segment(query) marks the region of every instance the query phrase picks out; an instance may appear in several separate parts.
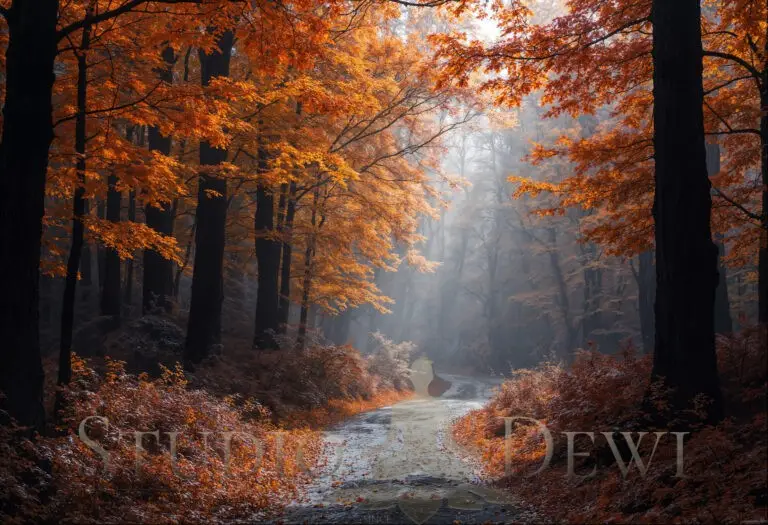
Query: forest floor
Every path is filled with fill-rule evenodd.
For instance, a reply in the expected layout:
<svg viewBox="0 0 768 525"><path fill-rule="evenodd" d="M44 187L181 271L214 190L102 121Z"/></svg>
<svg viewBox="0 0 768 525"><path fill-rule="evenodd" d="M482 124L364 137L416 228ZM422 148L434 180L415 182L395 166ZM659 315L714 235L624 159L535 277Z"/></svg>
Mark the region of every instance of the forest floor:
<svg viewBox="0 0 768 525"><path fill-rule="evenodd" d="M441 397L419 397L358 415L331 428L324 433L328 454L327 460L316 472L306 500L288 507L276 523L471 523L535 521L535 515L507 493L498 492L483 484L479 476L479 465L461 453L452 440L450 428L453 420L483 405L491 396L499 380L445 375L451 386Z"/></svg>

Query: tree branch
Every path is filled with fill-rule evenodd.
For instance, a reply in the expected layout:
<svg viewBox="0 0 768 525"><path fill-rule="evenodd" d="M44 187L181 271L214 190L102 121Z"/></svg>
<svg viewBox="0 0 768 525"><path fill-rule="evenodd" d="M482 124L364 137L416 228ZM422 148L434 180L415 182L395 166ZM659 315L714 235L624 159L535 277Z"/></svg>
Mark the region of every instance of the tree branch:
<svg viewBox="0 0 768 525"><path fill-rule="evenodd" d="M748 210L742 205L736 202L721 191L717 188L713 186L712 189L716 194L727 202L746 214L749 218L757 221L761 221L761 217L757 214Z"/></svg>
<svg viewBox="0 0 768 525"><path fill-rule="evenodd" d="M164 81L160 81L148 92L143 96L136 100L123 104L106 108L95 109L86 112L86 115L90 115L104 113L119 111L130 107L145 101L156 91L158 87L162 85ZM54 123L54 127L64 122L74 119L77 115L74 114L67 117L61 118Z"/></svg>
<svg viewBox="0 0 768 525"><path fill-rule="evenodd" d="M704 105L725 125L728 131L726 132L710 132L705 134L711 135L732 134L738 134L749 133L756 134L760 137L760 131L755 129L749 128L739 129L735 129L705 100Z"/></svg>
<svg viewBox="0 0 768 525"><path fill-rule="evenodd" d="M71 24L63 28L57 32L57 40L60 40L69 34L83 28L87 25L95 25L129 12L143 4L151 3L150 1L161 4L199 4L202 0L131 0L116 8L104 12L94 16L85 18Z"/></svg>
<svg viewBox="0 0 768 525"><path fill-rule="evenodd" d="M733 55L729 53L725 53L716 51L704 50L702 55L713 57L720 58L734 62L740 65L748 71L759 83L761 75L759 71L755 67L745 60L737 56Z"/></svg>

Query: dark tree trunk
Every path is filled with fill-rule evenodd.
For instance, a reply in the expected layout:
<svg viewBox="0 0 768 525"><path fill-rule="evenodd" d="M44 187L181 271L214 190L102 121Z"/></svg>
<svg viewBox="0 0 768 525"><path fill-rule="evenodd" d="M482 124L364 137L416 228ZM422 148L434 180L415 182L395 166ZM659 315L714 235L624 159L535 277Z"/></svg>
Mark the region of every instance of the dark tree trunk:
<svg viewBox="0 0 768 525"><path fill-rule="evenodd" d="M75 148L77 155L76 168L78 179L73 201L73 218L72 241L67 263L67 272L62 304L58 377L58 386L67 385L71 379L71 347L73 334L75 298L80 260L83 243L84 231L83 217L85 208L86 133L87 87L87 67L86 52L89 48L91 28L87 26L83 32L82 40L77 59L78 69L77 94L77 112L75 124ZM59 412L63 398L57 394L55 413Z"/></svg>
<svg viewBox="0 0 768 525"><path fill-rule="evenodd" d="M258 269L258 279L257 300L253 346L259 349L276 349L278 346L274 336L279 330L278 306L279 302L279 286L278 277L280 269L280 254L281 243L272 237L274 233L274 195L270 188L263 184L259 184L257 191L257 208L255 216L255 251ZM266 170L267 154L265 149L261 147L259 153L260 172Z"/></svg>
<svg viewBox="0 0 768 525"><path fill-rule="evenodd" d="M305 251L303 285L300 315L296 345L300 349L305 348L308 313L310 306L309 302L313 275L312 266L312 262L315 251L316 237L317 210L319 195L319 183L314 190L310 224L311 222L312 230L310 233Z"/></svg>
<svg viewBox="0 0 768 525"><path fill-rule="evenodd" d="M368 331L365 351L370 354L375 348L377 341L372 335L378 331L377 325L379 313L373 306L368 306L369 314L369 318ZM378 287L380 284L380 279L381 269L375 266L374 271L373 283ZM445 310L442 308L438 311L442 313Z"/></svg>
<svg viewBox="0 0 768 525"><path fill-rule="evenodd" d="M727 282L727 269L722 263L722 258L725 254L725 247L723 242L719 240L717 243L718 255L718 268L719 279L715 296L714 329L716 334L728 334L733 333L733 323L730 308L730 303Z"/></svg>
<svg viewBox="0 0 768 525"><path fill-rule="evenodd" d="M0 296L0 331L4 339L0 348L0 388L6 396L3 406L22 424L40 429L44 426L44 410L42 402L43 373L40 354L38 309L40 254L48 153L53 136L52 107L53 68L56 51L57 0L14 0L7 14L9 43L6 50L5 97L2 141L0 145L0 264L3 280Z"/></svg>
<svg viewBox="0 0 768 525"><path fill-rule="evenodd" d="M656 298L656 272L654 262L654 252L650 250L639 254L639 270L635 275L638 287L639 314L643 349L645 353L652 353L654 348L655 334L655 325L654 306Z"/></svg>
<svg viewBox="0 0 768 525"><path fill-rule="evenodd" d="M126 268L126 272L124 290L124 302L128 307L132 307L133 299L134 263L133 257L127 260ZM136 218L136 213L135 192L130 190L128 198L128 209L127 220L130 222L135 222Z"/></svg>
<svg viewBox="0 0 768 525"><path fill-rule="evenodd" d="M84 241L81 258L80 267L80 286L86 288L92 286L92 257L91 248L88 242ZM83 215L87 217L90 212L89 201L86 198ZM90 291L86 289L87 290L83 290L83 298L87 299Z"/></svg>
<svg viewBox="0 0 768 525"><path fill-rule="evenodd" d="M173 287L173 262L165 258L156 251L148 249L144 251L144 262L142 301L142 313L146 314L156 310L169 312L172 307ZM174 212L170 202L163 202L156 205L148 204L145 208L146 225L162 235L169 236L173 234L174 220ZM170 137L163 136L158 128L153 126L148 129L148 144L150 151L156 151L166 156L171 154L172 142ZM162 56L166 64L165 68L157 72L160 79L163 83L171 84L173 80L173 65L175 61L175 55L173 49L169 47L162 52Z"/></svg>
<svg viewBox="0 0 768 525"><path fill-rule="evenodd" d="M96 252L98 275L98 279L99 295L102 291L105 283L106 270L105 268L106 256L106 251L104 246L100 244L96 244ZM103 220L106 219L106 202L102 199L96 199L96 213L98 218Z"/></svg>
<svg viewBox="0 0 768 525"><path fill-rule="evenodd" d="M557 302L563 321L565 329L566 337L564 353L564 357L571 361L575 352L577 343L578 329L572 319L570 307L569 292L567 284L563 270L561 266L559 252L557 246L557 233L555 228L548 228L549 242L548 253L552 270L558 289Z"/></svg>
<svg viewBox="0 0 768 525"><path fill-rule="evenodd" d="M194 216L189 238L185 251L185 255L181 265L176 270L173 285L173 295L175 300L178 302L179 298L181 279L189 263L191 257L193 242L196 235L197 227L197 220Z"/></svg>
<svg viewBox="0 0 768 525"><path fill-rule="evenodd" d="M296 209L296 203L295 199L296 191L296 186L293 181L291 184L287 201L287 206L283 229L282 255L280 283L280 295L278 307L278 324L280 333L286 334L288 321L290 310L290 304L292 249L292 230L294 222Z"/></svg>
<svg viewBox="0 0 768 525"><path fill-rule="evenodd" d="M761 143L761 160L762 198L760 245L758 257L758 320L762 324L761 337L762 346L768 346L768 68L766 68L762 76L760 133ZM765 52L768 53L768 41L767 39Z"/></svg>
<svg viewBox="0 0 768 525"><path fill-rule="evenodd" d="M583 317L583 343L586 348L590 343L599 342L601 338L594 333L603 328L603 317L601 311L602 285L603 281L603 272L601 268L596 266L598 262L598 255L597 248L594 244L590 243L582 248L584 270L583 271L584 284Z"/></svg>
<svg viewBox="0 0 768 525"><path fill-rule="evenodd" d="M303 281L303 286L301 306L299 324L297 334L296 346L300 349L305 348L307 325L308 311L310 306L309 301L312 279L312 273L311 268L314 246L308 246L305 251L305 265Z"/></svg>
<svg viewBox="0 0 768 525"><path fill-rule="evenodd" d="M143 259L142 313L146 314L158 310L169 312L172 308L173 286L173 262L165 258L156 251L151 249L145 249ZM173 211L170 203L163 203L162 208L151 204L145 207L146 224L162 235L169 236L173 235L174 220ZM152 142L153 129L150 129L150 145Z"/></svg>
<svg viewBox="0 0 768 525"><path fill-rule="evenodd" d="M121 263L120 258L116 250L112 248L105 248L104 277L104 286L102 290L101 301L101 311L102 315L110 315L115 317L119 321L121 310L120 292L121 280ZM108 193L106 207L106 219L113 223L120 223L121 201L121 193L117 190L118 179L116 175L110 174L108 178Z"/></svg>
<svg viewBox="0 0 768 525"><path fill-rule="evenodd" d="M714 303L717 284L717 250L712 240L710 225L711 204L710 185L707 175L703 120L702 51L699 2L695 0L654 0L652 6L653 36L654 94L655 199L654 208L656 247L657 295L655 311L656 325L653 376L664 380L674 391L670 406L680 410L686 409L696 395L703 394L713 399L708 408L708 419L715 422L723 416L714 342Z"/></svg>
<svg viewBox="0 0 768 525"><path fill-rule="evenodd" d="M727 272L725 267L722 263L722 259L725 254L725 247L721 236L718 235L716 244L718 251L718 260L717 267L719 278L715 296L714 328L716 334L727 334L733 332L733 325L730 310L730 306L727 283ZM720 157L720 148L718 144L714 144L706 143L706 162L708 174L711 177L719 173L721 168Z"/></svg>
<svg viewBox="0 0 768 525"><path fill-rule="evenodd" d="M198 363L207 356L212 345L220 344L221 330L221 315L223 299L223 261L227 205L226 190L226 180L208 173L200 173L195 238L196 245L192 289L185 354L185 362L189 364ZM217 38L215 50L210 54L199 51L202 85L207 86L213 77L228 77L233 41L233 33L227 30ZM200 166L217 166L227 159L227 150L214 147L203 141L200 145Z"/></svg>

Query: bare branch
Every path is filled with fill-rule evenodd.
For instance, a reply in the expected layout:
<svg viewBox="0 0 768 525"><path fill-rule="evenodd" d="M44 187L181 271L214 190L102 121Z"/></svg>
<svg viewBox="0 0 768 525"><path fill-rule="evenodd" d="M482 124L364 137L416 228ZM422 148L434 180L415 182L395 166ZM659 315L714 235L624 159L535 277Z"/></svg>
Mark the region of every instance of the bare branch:
<svg viewBox="0 0 768 525"><path fill-rule="evenodd" d="M757 214L748 210L742 205L738 203L717 188L713 186L713 190L718 196L744 213L752 220L761 221L761 217Z"/></svg>

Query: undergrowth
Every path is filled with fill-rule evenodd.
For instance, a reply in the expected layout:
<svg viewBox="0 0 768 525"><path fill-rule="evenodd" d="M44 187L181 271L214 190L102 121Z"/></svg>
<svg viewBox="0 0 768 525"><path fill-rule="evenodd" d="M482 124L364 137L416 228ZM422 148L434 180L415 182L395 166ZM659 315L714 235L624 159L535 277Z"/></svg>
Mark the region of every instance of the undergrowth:
<svg viewBox="0 0 768 525"><path fill-rule="evenodd" d="M4 460L0 464L0 520L4 523L48 522L137 523L220 522L234 520L256 521L268 518L291 501L302 497L302 490L323 460L323 442L319 429L354 414L396 402L410 395L406 388L397 389L390 380L374 373L374 357L365 358L350 347L316 347L303 351L285 351L281 356L253 352L207 363L190 375L180 368L163 368L160 377L127 374L121 361L104 360L97 373L85 359L73 357L73 380L63 393L66 409L60 413L56 436L29 439L22 430L6 424L0 426L0 448ZM270 369L262 368L272 358ZM136 431L148 433L137 438ZM83 441L81 431L91 442Z"/></svg>
<svg viewBox="0 0 768 525"><path fill-rule="evenodd" d="M665 411L658 385L649 385L651 356L635 356L630 346L619 356L610 356L591 351L580 351L569 369L557 363L545 363L534 369L517 371L500 389L488 405L459 419L453 429L454 440L481 458L487 475L553 520L574 523L619 522L648 523L733 523L766 519L766 464L766 351L758 346L755 332L718 339L718 362L728 417L715 427L688 421L686 427L657 428L647 420L641 408L646 397L658 403L657 410ZM547 449L539 426L528 420L515 421L505 442L505 417L525 416L544 423L553 437L552 457L548 467L542 469ZM683 477L678 477L677 437L670 434L661 437L650 465L648 461L656 438L653 431L690 431L683 439ZM639 431L649 432L637 447L648 471L642 476L622 435L616 432L629 432L637 444ZM563 432L595 432L594 445L588 436L574 436L574 453L587 452L589 456L574 456L573 476L568 477L567 438ZM603 432L613 432L618 453L628 470L625 478ZM694 404L690 413L704 413Z"/></svg>

